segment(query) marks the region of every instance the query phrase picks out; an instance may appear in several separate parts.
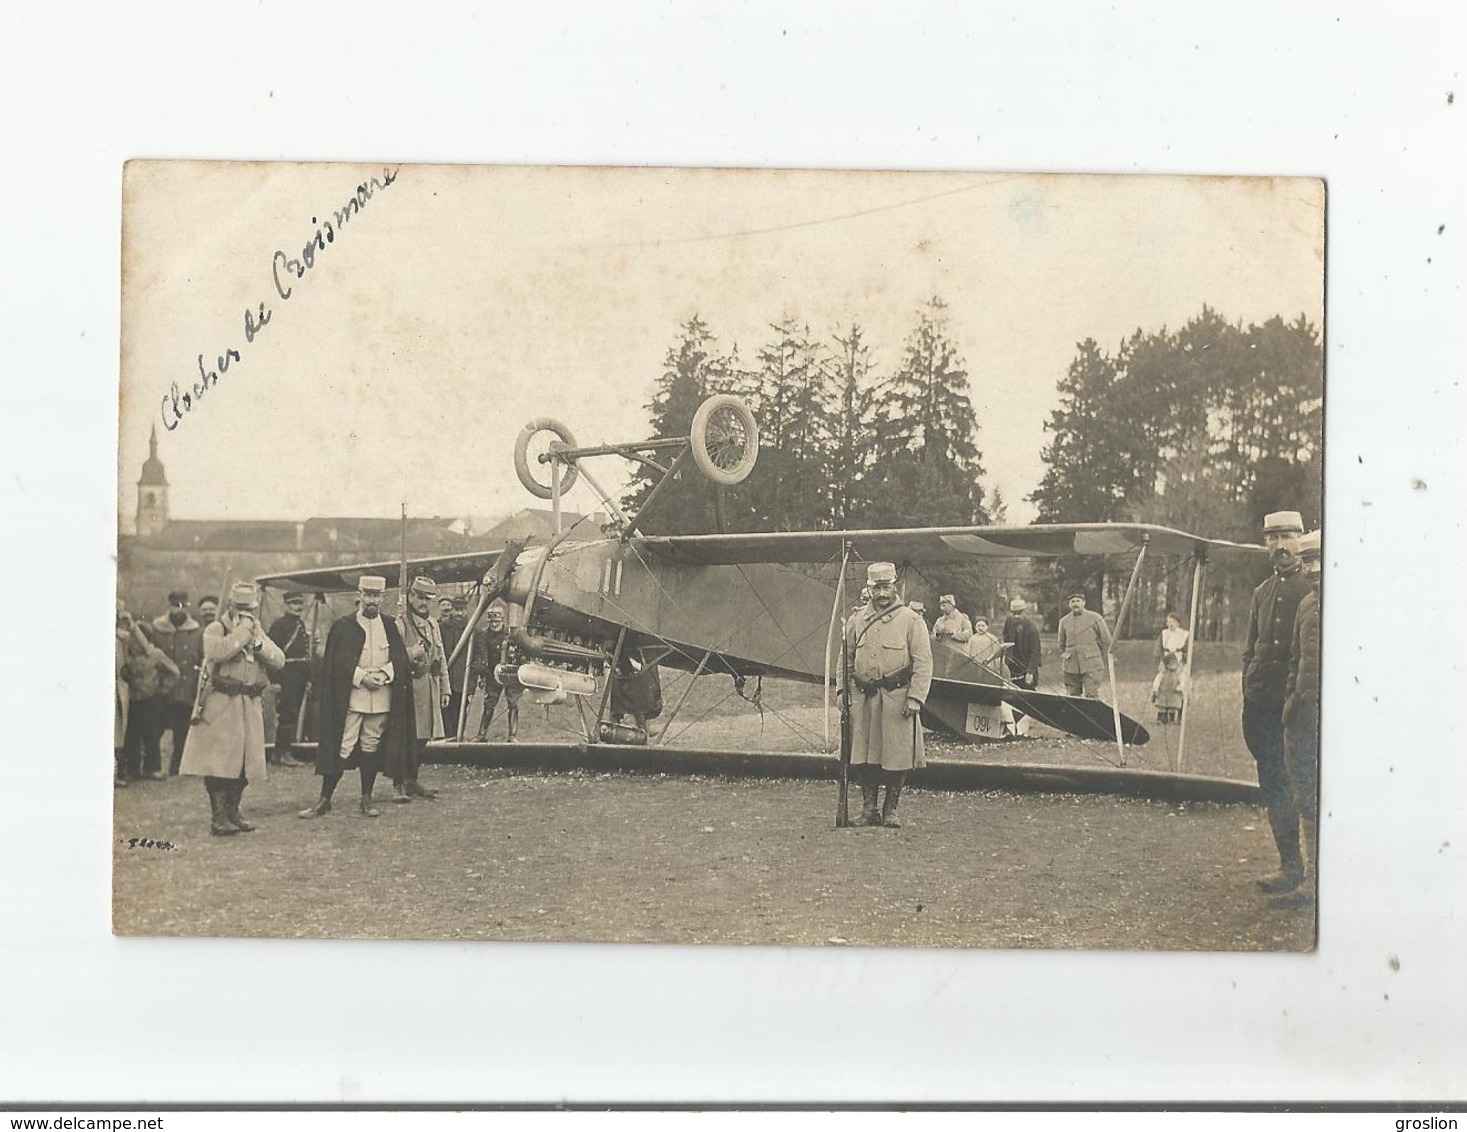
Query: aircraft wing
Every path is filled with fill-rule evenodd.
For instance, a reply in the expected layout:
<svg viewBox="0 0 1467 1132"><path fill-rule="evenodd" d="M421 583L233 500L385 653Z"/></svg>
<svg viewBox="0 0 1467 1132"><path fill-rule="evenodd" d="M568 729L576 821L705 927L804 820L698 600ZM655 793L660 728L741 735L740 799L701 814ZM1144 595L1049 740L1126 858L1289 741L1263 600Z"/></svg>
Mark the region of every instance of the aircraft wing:
<svg viewBox="0 0 1467 1132"><path fill-rule="evenodd" d="M999 685L975 684L964 681L934 678L931 696L940 696L963 703L991 705L1006 703L1046 725L1081 738L1111 741L1115 740L1115 718L1113 708L1100 700ZM1142 745L1149 741L1149 733L1144 726L1122 714L1121 719L1123 739L1130 745Z"/></svg>
<svg viewBox="0 0 1467 1132"><path fill-rule="evenodd" d="M862 560L930 563L967 561L973 558L1010 558L1132 554L1146 542L1152 554L1189 556L1219 552L1264 553L1264 547L1209 539L1168 528L1145 524L1093 523L1020 526L983 526L843 531L649 536L632 540L640 547L665 560L691 564L824 563L840 559L843 542L849 542L855 555Z"/></svg>
<svg viewBox="0 0 1467 1132"><path fill-rule="evenodd" d="M361 575L375 575L384 577L389 588L398 588L401 560L365 564L354 563L257 577L258 585L326 593L356 591ZM495 549L424 558L409 558L408 563L408 577L427 576L438 582L474 583L479 581L498 560L502 551Z"/></svg>

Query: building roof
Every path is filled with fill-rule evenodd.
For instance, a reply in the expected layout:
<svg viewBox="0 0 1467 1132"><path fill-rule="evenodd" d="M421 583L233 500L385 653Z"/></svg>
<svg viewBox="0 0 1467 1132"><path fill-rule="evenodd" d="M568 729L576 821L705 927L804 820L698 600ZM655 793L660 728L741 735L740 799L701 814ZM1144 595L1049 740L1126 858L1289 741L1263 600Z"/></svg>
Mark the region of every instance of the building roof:
<svg viewBox="0 0 1467 1132"><path fill-rule="evenodd" d="M336 558L395 553L402 541L402 520L395 518L328 516L300 520L171 520L156 534L134 536L134 544L156 550L245 552L252 551L325 552ZM553 514L547 509L525 508L484 530L459 517L408 518L407 526L408 553L414 557L459 553L504 545L506 541L530 537L547 538L553 533ZM562 512L563 525L570 526L584 518L579 512ZM585 521L598 527L606 518L597 513Z"/></svg>

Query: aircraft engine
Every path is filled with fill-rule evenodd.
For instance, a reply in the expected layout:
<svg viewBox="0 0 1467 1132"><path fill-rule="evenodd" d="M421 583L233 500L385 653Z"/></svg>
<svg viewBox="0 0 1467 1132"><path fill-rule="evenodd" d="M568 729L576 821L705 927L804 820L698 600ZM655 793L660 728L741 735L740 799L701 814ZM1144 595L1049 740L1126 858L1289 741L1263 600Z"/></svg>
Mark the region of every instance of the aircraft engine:
<svg viewBox="0 0 1467 1132"><path fill-rule="evenodd" d="M555 668L534 662L527 662L519 665L515 675L520 685L533 691L561 692L568 695L594 696L598 689L597 680L590 674Z"/></svg>

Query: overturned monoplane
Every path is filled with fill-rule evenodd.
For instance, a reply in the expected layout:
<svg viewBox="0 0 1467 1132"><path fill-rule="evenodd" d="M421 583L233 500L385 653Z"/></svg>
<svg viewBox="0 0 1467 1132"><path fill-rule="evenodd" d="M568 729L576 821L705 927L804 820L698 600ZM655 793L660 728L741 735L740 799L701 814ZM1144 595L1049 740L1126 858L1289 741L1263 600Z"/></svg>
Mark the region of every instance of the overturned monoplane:
<svg viewBox="0 0 1467 1132"><path fill-rule="evenodd" d="M580 448L565 425L547 418L533 421L518 435L514 456L517 474L529 492L553 503L557 533L538 545L521 541L493 551L372 563L268 576L258 581L325 592L354 590L362 574L382 575L398 587L419 575L476 586L479 598L458 650L471 646L475 629L492 602L507 606L510 636L494 675L500 683L524 688L535 703L577 703L586 742L646 744L646 726L619 721L611 693L622 673L667 667L700 675L725 673L739 683L766 676L830 685L839 650L843 580L859 561L885 560L904 565L1080 555L1137 555L1131 585L1147 553L1190 556L1193 561L1193 630L1204 563L1214 550L1263 550L1144 524L1082 524L678 535L644 534L643 521L662 491L690 461L716 486L740 484L754 467L759 446L754 416L739 398L718 394L701 404L688 436ZM1146 729L1121 713L1114 703L1018 687L1003 674L944 642L934 642L934 680L922 717L928 726L974 742L1014 735L1013 719L1024 716L1081 738L1140 745L1149 739ZM636 514L628 515L590 473L587 461L613 454L654 469L661 477ZM561 529L560 499L582 477L605 505L609 521L601 530L585 530L585 521ZM663 735L686 698L686 691L662 725Z"/></svg>

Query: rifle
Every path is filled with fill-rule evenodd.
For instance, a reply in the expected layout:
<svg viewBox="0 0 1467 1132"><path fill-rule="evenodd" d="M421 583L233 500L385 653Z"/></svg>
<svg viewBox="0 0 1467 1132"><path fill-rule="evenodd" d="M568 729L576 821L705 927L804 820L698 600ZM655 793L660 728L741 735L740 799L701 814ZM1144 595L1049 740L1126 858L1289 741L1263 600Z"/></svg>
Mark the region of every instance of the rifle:
<svg viewBox="0 0 1467 1132"><path fill-rule="evenodd" d="M839 695L840 723L839 787L836 820L836 828L847 828L850 824L848 809L849 778L852 747L852 719L850 689L849 635L842 625L842 679Z"/></svg>

